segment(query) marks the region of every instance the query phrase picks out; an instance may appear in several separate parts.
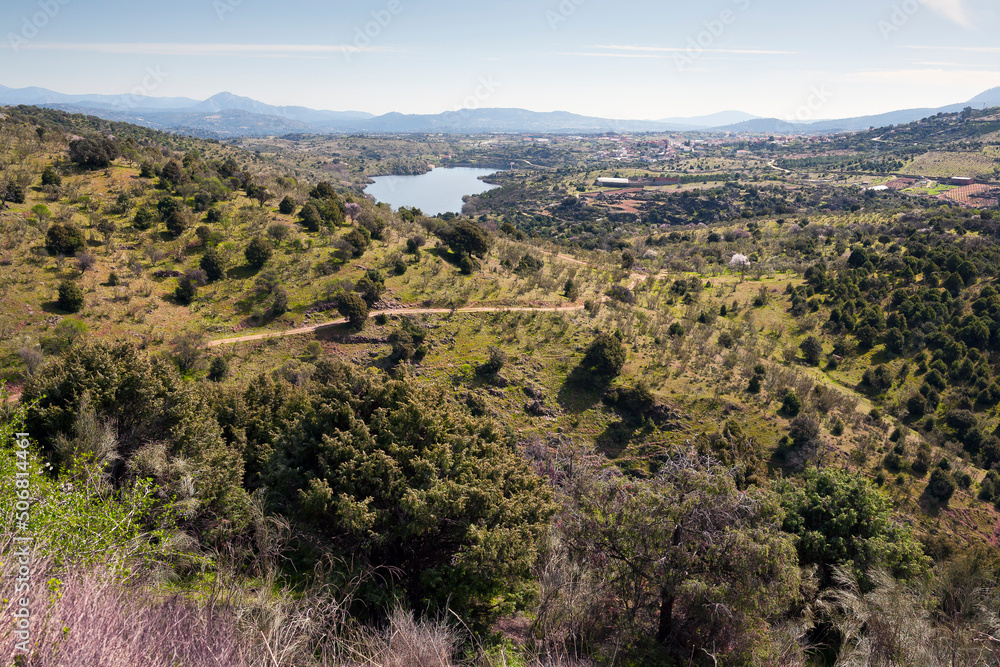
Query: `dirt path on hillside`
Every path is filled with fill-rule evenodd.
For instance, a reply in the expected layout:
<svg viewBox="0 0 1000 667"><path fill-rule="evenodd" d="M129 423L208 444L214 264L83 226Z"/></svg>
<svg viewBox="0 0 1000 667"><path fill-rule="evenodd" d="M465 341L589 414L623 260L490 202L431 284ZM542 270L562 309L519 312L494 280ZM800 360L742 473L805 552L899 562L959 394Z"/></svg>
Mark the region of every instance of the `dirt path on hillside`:
<svg viewBox="0 0 1000 667"><path fill-rule="evenodd" d="M7 387L7 400L4 401L4 404L11 403L16 403L21 397L21 389L18 387Z"/></svg>
<svg viewBox="0 0 1000 667"><path fill-rule="evenodd" d="M443 308L405 308L373 311L369 313L369 318L381 315L406 315L468 313L529 312L570 312L583 310L585 306L578 304L571 304L566 306L538 307L511 306L507 307L473 307L453 309ZM208 347L212 347L313 333L318 330L347 323L346 317L328 322L275 332L268 332L215 340L208 343ZM573 257L542 250L538 250L543 254L575 264L586 266L593 265ZM633 288L651 275L632 271L630 275L629 289ZM656 279L664 278L664 273L654 275ZM606 301L608 297L602 297L601 302Z"/></svg>
<svg viewBox="0 0 1000 667"><path fill-rule="evenodd" d="M589 267L594 265L573 257L539 249L538 252L553 257L575 264Z"/></svg>
<svg viewBox="0 0 1000 667"><path fill-rule="evenodd" d="M776 160L772 160L772 161L768 163L768 166L781 171L788 174L792 173L791 171L784 168L778 167L776 166L775 161ZM876 141L878 141L877 138Z"/></svg>
<svg viewBox="0 0 1000 667"><path fill-rule="evenodd" d="M474 307L453 309L443 308L405 308L373 311L369 313L369 318L375 317L379 315L404 315L470 313L525 312L571 312L583 310L585 306L577 304L563 306L543 307ZM312 333L318 330L346 323L347 318L340 318L329 322L275 332L269 332L216 340L209 342L207 347L214 347L225 345Z"/></svg>

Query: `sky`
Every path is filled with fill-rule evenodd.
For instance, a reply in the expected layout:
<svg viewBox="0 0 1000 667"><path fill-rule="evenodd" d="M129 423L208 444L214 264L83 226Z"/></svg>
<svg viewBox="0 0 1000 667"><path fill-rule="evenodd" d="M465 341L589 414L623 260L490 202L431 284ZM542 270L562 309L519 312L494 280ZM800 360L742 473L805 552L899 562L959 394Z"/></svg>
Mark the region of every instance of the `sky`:
<svg viewBox="0 0 1000 667"><path fill-rule="evenodd" d="M283 0L3 0L0 10L0 85L16 88L38 86L64 93L144 94L204 99L224 90L271 104L372 112L433 113L464 108L513 107L542 111L565 111L608 118L657 119L699 115L734 109L762 116L805 121L959 103L1000 84L1000 4L995 0L842 0L828 3L799 0L620 1L598 0Z"/></svg>

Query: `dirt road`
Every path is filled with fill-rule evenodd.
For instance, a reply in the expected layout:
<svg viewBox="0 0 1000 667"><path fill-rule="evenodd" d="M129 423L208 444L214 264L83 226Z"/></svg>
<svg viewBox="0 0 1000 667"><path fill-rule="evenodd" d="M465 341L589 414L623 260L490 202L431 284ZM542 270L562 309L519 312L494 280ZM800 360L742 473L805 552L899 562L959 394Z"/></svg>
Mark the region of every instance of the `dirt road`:
<svg viewBox="0 0 1000 667"><path fill-rule="evenodd" d="M474 307L453 309L443 308L407 308L373 311L369 313L369 318L383 314L388 315L409 315L432 314L470 313L517 312L570 312L583 310L583 305L574 304L564 306L542 307ZM346 323L346 318L340 318L329 322L275 332L269 332L216 340L209 342L207 347L214 347L225 345L312 333L321 329Z"/></svg>

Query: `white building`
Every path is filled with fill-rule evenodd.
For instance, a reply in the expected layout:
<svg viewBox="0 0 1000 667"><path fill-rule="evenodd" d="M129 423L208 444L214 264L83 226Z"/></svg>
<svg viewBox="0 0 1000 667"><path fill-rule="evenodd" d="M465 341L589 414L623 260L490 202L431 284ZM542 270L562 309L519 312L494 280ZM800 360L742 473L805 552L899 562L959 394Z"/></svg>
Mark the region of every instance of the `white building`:
<svg viewBox="0 0 1000 667"><path fill-rule="evenodd" d="M630 183L629 178L618 178L602 177L597 179L597 185L603 187L627 187Z"/></svg>

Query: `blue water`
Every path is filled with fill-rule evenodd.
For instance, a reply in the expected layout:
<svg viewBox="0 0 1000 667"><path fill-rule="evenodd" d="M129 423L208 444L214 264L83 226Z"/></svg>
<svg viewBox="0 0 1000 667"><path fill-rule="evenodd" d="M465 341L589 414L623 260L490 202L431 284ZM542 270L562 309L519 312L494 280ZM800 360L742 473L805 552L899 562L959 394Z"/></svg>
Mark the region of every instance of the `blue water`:
<svg viewBox="0 0 1000 667"><path fill-rule="evenodd" d="M401 206L419 208L426 215L432 216L450 212L460 213L463 205L462 196L478 194L499 187L480 181L479 177L495 173L497 169L467 168L437 168L423 175L387 176L373 177L374 183L367 186L364 191L380 202L384 202L397 209Z"/></svg>

